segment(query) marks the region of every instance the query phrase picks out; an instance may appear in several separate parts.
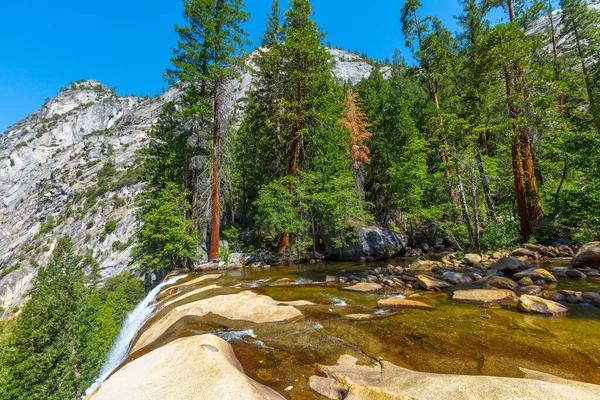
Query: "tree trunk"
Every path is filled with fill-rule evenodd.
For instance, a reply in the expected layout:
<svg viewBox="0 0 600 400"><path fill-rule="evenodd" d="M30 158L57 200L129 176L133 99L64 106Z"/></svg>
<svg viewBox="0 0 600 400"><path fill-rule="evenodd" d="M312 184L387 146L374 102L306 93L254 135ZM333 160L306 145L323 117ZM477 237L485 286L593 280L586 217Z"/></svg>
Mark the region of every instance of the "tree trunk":
<svg viewBox="0 0 600 400"><path fill-rule="evenodd" d="M193 181L192 186L192 205L191 203L192 211L192 216L193 224L192 231L195 232L197 231L199 226L198 207L198 190L199 192L198 183L198 173L195 168L192 177Z"/></svg>
<svg viewBox="0 0 600 400"><path fill-rule="evenodd" d="M543 216L543 214L539 198L535 174L531 148L531 139L529 133L529 129L521 129L520 132L521 158L523 166L523 169L527 192L526 196L528 199L528 208L530 220L537 223Z"/></svg>
<svg viewBox="0 0 600 400"><path fill-rule="evenodd" d="M475 240L468 209L462 178L459 167L458 163L455 159L455 164L456 174L458 182L458 195L459 193L462 208L463 218L469 237L469 242L470 248L475 248Z"/></svg>
<svg viewBox="0 0 600 400"><path fill-rule="evenodd" d="M560 182L554 197L554 212L556 213L557 211L559 200L560 193L568 172L568 161L566 158L564 161L563 170Z"/></svg>
<svg viewBox="0 0 600 400"><path fill-rule="evenodd" d="M481 152L482 154L487 156L489 154L488 149L488 144L487 131L483 130L480 133L480 142Z"/></svg>
<svg viewBox="0 0 600 400"><path fill-rule="evenodd" d="M555 80L558 81L560 80L561 72L560 67L558 63L558 52L555 26L552 14L552 1L550 0L548 1L549 7L549 13L548 17L550 22L551 31L551 35L553 55L553 62L555 74ZM565 102L564 96L561 91L559 94L559 99L558 106L560 113L562 119L566 118L564 110Z"/></svg>
<svg viewBox="0 0 600 400"><path fill-rule="evenodd" d="M497 217L495 210L494 202L491 195L489 184L489 180L485 174L484 168L481 156L478 150L475 154L475 156L479 172L485 199L488 211L488 216L491 220L496 221Z"/></svg>
<svg viewBox="0 0 600 400"><path fill-rule="evenodd" d="M213 158L213 179L212 196L211 229L209 261L218 258L219 248L220 224L220 134L221 128L220 124L221 92L221 83L217 81L215 85L214 102L214 125L213 148L214 153Z"/></svg>
<svg viewBox="0 0 600 400"><path fill-rule="evenodd" d="M480 247L479 226L480 228L479 218L479 214L477 198L477 192L475 172L473 167L471 166L470 170L471 188L471 205L473 212L473 217L474 233L473 231L475 247L478 251Z"/></svg>
<svg viewBox="0 0 600 400"><path fill-rule="evenodd" d="M585 60L582 59L581 63L582 65L582 70L584 77L586 86L586 90L589 101L590 112L594 121L594 125L598 133L600 133L600 120L593 95L592 85L591 84Z"/></svg>
<svg viewBox="0 0 600 400"><path fill-rule="evenodd" d="M520 222L521 234L527 240L534 230L528 214L522 168L519 146L519 130L516 124L516 113L512 98L512 88L508 66L505 66L504 69L507 98L507 102L510 122L513 131L511 144L512 156L512 164L515 193L516 206Z"/></svg>
<svg viewBox="0 0 600 400"><path fill-rule="evenodd" d="M291 148L290 160L288 168L288 176L295 177L298 163L298 157L300 141L299 133L301 129L301 121L303 112L302 103L302 87L300 82L297 83L297 91L298 107L296 113L296 121L295 121L292 139ZM284 253L289 244L289 233L282 233L279 239L278 246L278 253ZM291 184L290 188L290 192L293 192L293 187Z"/></svg>
<svg viewBox="0 0 600 400"><path fill-rule="evenodd" d="M75 384L74 382L75 388L76 398L79 398L81 394L79 382L80 374L78 366L76 359L77 355L75 344L74 335L72 325L70 319L68 322L69 340L71 348L72 363L75 379Z"/></svg>

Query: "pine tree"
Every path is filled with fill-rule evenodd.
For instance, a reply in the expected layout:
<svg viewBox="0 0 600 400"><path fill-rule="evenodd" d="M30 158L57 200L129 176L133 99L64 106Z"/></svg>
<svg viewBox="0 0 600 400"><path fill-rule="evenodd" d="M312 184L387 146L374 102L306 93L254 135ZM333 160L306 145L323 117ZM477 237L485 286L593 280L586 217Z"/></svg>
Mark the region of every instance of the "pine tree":
<svg viewBox="0 0 600 400"><path fill-rule="evenodd" d="M346 97L344 114L340 121L342 125L350 134L350 155L355 181L361 199L364 199L364 164L369 164L370 160L369 156L370 152L369 147L365 144L372 137L372 133L368 131L371 126L368 122L367 116L362 112L360 100L358 94L349 86Z"/></svg>
<svg viewBox="0 0 600 400"><path fill-rule="evenodd" d="M211 229L209 259L218 258L221 215L220 211L221 177L221 151L223 89L226 82L237 75L236 67L240 62L247 34L240 26L249 19L249 14L243 11L244 4L242 0L184 0L184 16L189 26L175 26L180 39L171 59L176 69L168 71L168 76L172 79L178 78L188 85L184 87L188 94L198 95L202 98L209 98L212 103L213 154L212 161Z"/></svg>
<svg viewBox="0 0 600 400"><path fill-rule="evenodd" d="M600 116L594 96L591 78L589 71L589 61L600 53L600 13L589 7L588 2L584 0L561 0L562 10L561 20L562 28L560 34L562 40L561 49L566 62L567 68L573 68L578 63L580 66L584 81L590 113L596 130L600 134Z"/></svg>

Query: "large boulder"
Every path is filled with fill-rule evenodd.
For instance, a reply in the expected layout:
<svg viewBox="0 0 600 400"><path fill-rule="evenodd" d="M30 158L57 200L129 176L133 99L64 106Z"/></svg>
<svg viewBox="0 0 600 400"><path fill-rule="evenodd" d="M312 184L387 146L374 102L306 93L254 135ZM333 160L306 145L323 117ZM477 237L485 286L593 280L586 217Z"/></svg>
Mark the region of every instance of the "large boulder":
<svg viewBox="0 0 600 400"><path fill-rule="evenodd" d="M449 271L442 273L442 279L445 281L450 283L454 285L465 284L471 283L472 282L472 278L464 274L456 272Z"/></svg>
<svg viewBox="0 0 600 400"><path fill-rule="evenodd" d="M493 289L494 290L478 289L474 289L472 290L463 290L455 291L452 298L453 300L458 301L477 303L489 303L498 302L509 299L515 299L516 295L513 291L509 290Z"/></svg>
<svg viewBox="0 0 600 400"><path fill-rule="evenodd" d="M211 335L201 335L178 339L143 356L123 366L85 400L140 399L151 400L174 399L195 399L216 400L236 398L241 399L284 399L277 392L249 378L244 372L232 349L231 345L221 338Z"/></svg>
<svg viewBox="0 0 600 400"><path fill-rule="evenodd" d="M591 242L581 247L572 260L572 266L576 268L589 267L596 268L600 268L600 242Z"/></svg>
<svg viewBox="0 0 600 400"><path fill-rule="evenodd" d="M346 261L374 260L396 257L403 252L407 243L406 237L402 234L391 230L378 227L361 227L357 229L357 238L351 243L341 248L335 249L330 241L327 244L326 254L328 258Z"/></svg>
<svg viewBox="0 0 600 400"><path fill-rule="evenodd" d="M518 301L518 308L522 311L529 313L552 315L559 315L566 314L569 310L561 304L554 301L541 298L536 296L526 295L522 295Z"/></svg>

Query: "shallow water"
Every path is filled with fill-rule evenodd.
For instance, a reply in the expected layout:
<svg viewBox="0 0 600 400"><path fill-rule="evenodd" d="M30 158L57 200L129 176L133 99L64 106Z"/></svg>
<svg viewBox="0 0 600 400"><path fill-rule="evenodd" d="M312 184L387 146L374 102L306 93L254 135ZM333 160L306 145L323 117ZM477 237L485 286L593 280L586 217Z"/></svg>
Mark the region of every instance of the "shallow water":
<svg viewBox="0 0 600 400"><path fill-rule="evenodd" d="M134 358L179 337L205 333L214 333L230 342L246 373L254 379L276 390L287 398L321 398L308 387L308 378L318 373L317 365L334 365L342 354L351 354L364 363L372 363L375 359L389 361L399 366L425 372L523 377L519 367L540 371L571 379L600 384L600 308L580 305L568 305L570 315L558 318L523 314L516 309L516 303L486 306L457 303L450 300L451 291L420 294L437 307L433 310L406 310L391 312L376 309L377 300L402 294L398 290L381 293L354 293L323 284L327 275L348 275L388 264L408 266L412 259L398 259L375 264L345 263L303 264L265 269L246 269L227 271L222 279L201 283L197 287L215 284L223 287L189 297L159 312L147 322L142 331L175 306L220 294L233 293L249 289L281 301L308 300L316 305L298 307L303 313L303 318L293 321L262 324L230 320L211 314L201 318L185 317L153 344L130 356ZM586 280L560 280L557 287L561 289L600 291L600 279L590 278ZM370 320L351 320L348 314L373 314ZM566 261L555 260L553 265L543 262L537 265L549 268L560 265L566 265ZM293 282L283 285L275 284L280 278L289 278ZM179 284L195 279L195 275L181 280ZM295 386L291 392L283 391L287 386ZM160 296L170 295L167 289Z"/></svg>

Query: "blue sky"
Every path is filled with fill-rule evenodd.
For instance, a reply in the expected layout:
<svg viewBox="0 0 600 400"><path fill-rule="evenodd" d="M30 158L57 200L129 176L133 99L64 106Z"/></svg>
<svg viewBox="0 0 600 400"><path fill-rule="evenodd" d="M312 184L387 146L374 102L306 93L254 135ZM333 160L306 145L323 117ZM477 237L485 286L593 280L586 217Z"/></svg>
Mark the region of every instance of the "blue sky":
<svg viewBox="0 0 600 400"><path fill-rule="evenodd" d="M166 86L161 74L169 65L169 58L177 39L173 29L174 23L182 23L182 0L104 0L95 2L83 0L0 0L0 94L0 134L12 124L39 108L47 97L53 97L61 87L79 79L96 79L111 87L116 87L118 94L154 95ZM399 48L409 57L401 32L399 13L402 1L390 0L370 0L365 4L364 0L313 0L316 20L322 29L328 33L327 39L333 46L360 51L379 59L393 56L395 48ZM454 33L457 29L453 16L460 12L458 0L422 0L423 6L422 14L437 14ZM251 14L251 20L246 27L252 41L256 43L264 27L265 17L270 7L271 0L246 0L247 9Z"/></svg>

